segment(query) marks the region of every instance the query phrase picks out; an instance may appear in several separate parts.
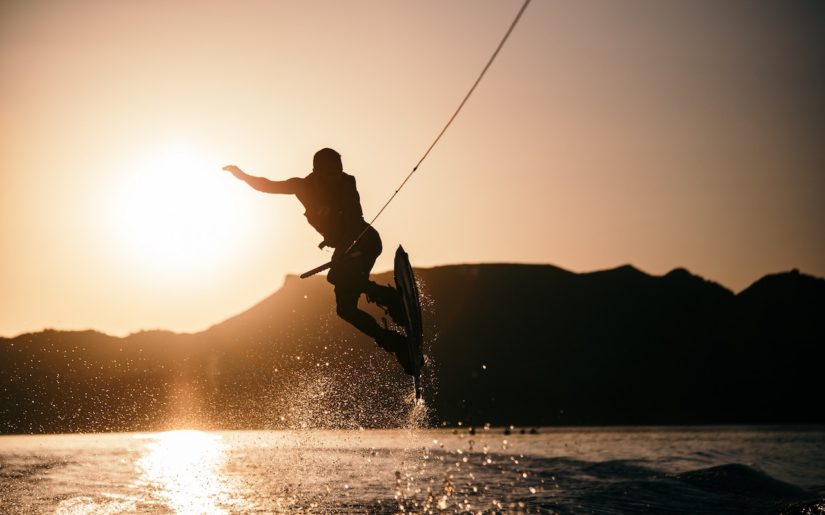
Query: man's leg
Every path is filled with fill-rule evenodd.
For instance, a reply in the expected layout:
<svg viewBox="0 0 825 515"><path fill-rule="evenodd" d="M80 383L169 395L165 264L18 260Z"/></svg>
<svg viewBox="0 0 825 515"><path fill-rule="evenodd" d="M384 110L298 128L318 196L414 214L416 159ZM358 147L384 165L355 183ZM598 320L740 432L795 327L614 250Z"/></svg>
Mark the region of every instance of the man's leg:
<svg viewBox="0 0 825 515"><path fill-rule="evenodd" d="M359 309L357 305L361 293L367 293L369 299L371 290L383 297L389 294L379 288L392 289L387 287L382 287L369 280L369 274L382 248L380 237L375 229L369 228L354 246L349 255L343 255L342 249L336 249L332 259L333 264L327 278L328 281L335 285L335 291L338 315L364 333L377 340L385 331L371 315ZM379 289L372 288L373 285Z"/></svg>
<svg viewBox="0 0 825 515"><path fill-rule="evenodd" d="M337 314L362 332L373 338L378 345L385 350L394 354L406 373L413 374L406 346L406 338L397 332L381 327L371 315L359 309L357 303L361 292L356 289L347 288L336 285L335 291L337 306Z"/></svg>
<svg viewBox="0 0 825 515"><path fill-rule="evenodd" d="M369 274L377 257L381 252L381 243L379 235L374 229L370 229L353 249L351 256L338 256L338 249L333 257L333 265L327 278L330 283L334 284L337 308L337 314L360 331L374 339L380 347L395 354L406 373L411 374L412 369L406 346L407 342L404 336L394 331L383 328L371 315L357 308L360 295L368 290L377 291L387 302L392 302L390 295L394 294L398 299L397 305L400 306L400 297L396 291L389 287L382 287L369 280Z"/></svg>
<svg viewBox="0 0 825 515"><path fill-rule="evenodd" d="M337 308L337 314L343 319L365 334L377 340L377 339L383 336L384 330L371 315L359 309L357 305L361 292L357 289L341 285L335 285L335 293Z"/></svg>

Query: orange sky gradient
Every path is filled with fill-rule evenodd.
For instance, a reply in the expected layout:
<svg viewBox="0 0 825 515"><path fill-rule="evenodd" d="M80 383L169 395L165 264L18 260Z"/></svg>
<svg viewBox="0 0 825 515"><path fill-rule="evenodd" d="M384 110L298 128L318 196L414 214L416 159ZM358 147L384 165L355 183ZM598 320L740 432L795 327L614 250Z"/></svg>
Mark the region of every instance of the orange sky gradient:
<svg viewBox="0 0 825 515"><path fill-rule="evenodd" d="M0 264L0 336L44 329L96 329L119 336L142 329L201 330L243 310L275 291L288 273L298 274L328 260L295 198L258 193L220 169L231 162L252 174L277 179L308 174L314 151L329 146L343 154L344 170L356 176L366 217L371 218L406 175L453 112L520 7L521 1L332 2L230 1L9 1L0 2ZM578 272L629 264L658 275L680 266L739 291L764 274L793 269L825 277L825 145L825 10L819 2L534 1L492 68L447 134L377 224L386 248L374 270L390 270L393 248L403 242L417 267L472 262L550 263Z"/></svg>

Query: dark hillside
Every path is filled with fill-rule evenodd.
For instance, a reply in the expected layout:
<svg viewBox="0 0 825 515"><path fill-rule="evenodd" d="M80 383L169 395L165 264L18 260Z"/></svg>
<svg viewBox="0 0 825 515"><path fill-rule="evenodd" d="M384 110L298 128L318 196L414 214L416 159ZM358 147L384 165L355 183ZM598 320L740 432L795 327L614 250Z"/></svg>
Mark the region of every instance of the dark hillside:
<svg viewBox="0 0 825 515"><path fill-rule="evenodd" d="M825 416L818 406L825 392L820 371L825 341L825 281L795 271L764 277L739 295L679 268L663 276L651 276L630 266L580 275L547 265L486 264L450 266L416 270L423 287L431 361L424 393L437 421L526 425L581 424L823 423ZM335 317L331 287L322 276L303 281L290 275L281 289L249 310L195 335L153 331L118 339L94 332L47 331L0 340L0 432L143 430L186 424L218 428L287 427L383 427L397 425L412 387L390 356ZM377 275L378 282L391 283L390 273Z"/></svg>

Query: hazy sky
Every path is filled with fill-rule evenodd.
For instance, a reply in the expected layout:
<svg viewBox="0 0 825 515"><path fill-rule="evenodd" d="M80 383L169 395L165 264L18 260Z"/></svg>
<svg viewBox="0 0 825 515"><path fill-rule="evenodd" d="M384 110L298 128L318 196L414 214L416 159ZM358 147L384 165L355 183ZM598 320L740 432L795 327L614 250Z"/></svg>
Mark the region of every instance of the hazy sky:
<svg viewBox="0 0 825 515"><path fill-rule="evenodd" d="M119 335L142 329L200 330L242 311L278 289L286 273L300 273L328 260L295 198L258 193L219 169L232 162L252 174L280 179L309 173L313 151L329 145L342 153L346 170L356 176L367 217L376 212L427 148L472 83L519 8L520 1L373 2L4 0L0 2L0 264L0 336L47 328L100 330ZM375 271L389 270L394 247L402 242L417 266L473 262L551 263L578 272L631 264L656 275L680 266L739 291L762 275L794 268L825 276L825 94L825 9L822 2L534 1L495 64L446 136L377 224L386 248Z"/></svg>

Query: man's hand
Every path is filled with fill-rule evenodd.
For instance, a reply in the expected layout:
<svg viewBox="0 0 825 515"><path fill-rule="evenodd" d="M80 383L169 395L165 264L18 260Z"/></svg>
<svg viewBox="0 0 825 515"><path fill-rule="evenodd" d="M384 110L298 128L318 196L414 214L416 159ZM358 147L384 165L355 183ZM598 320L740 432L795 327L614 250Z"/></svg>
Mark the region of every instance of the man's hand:
<svg viewBox="0 0 825 515"><path fill-rule="evenodd" d="M231 173L237 178L244 181L247 176L241 169L234 165L226 165L222 169Z"/></svg>

